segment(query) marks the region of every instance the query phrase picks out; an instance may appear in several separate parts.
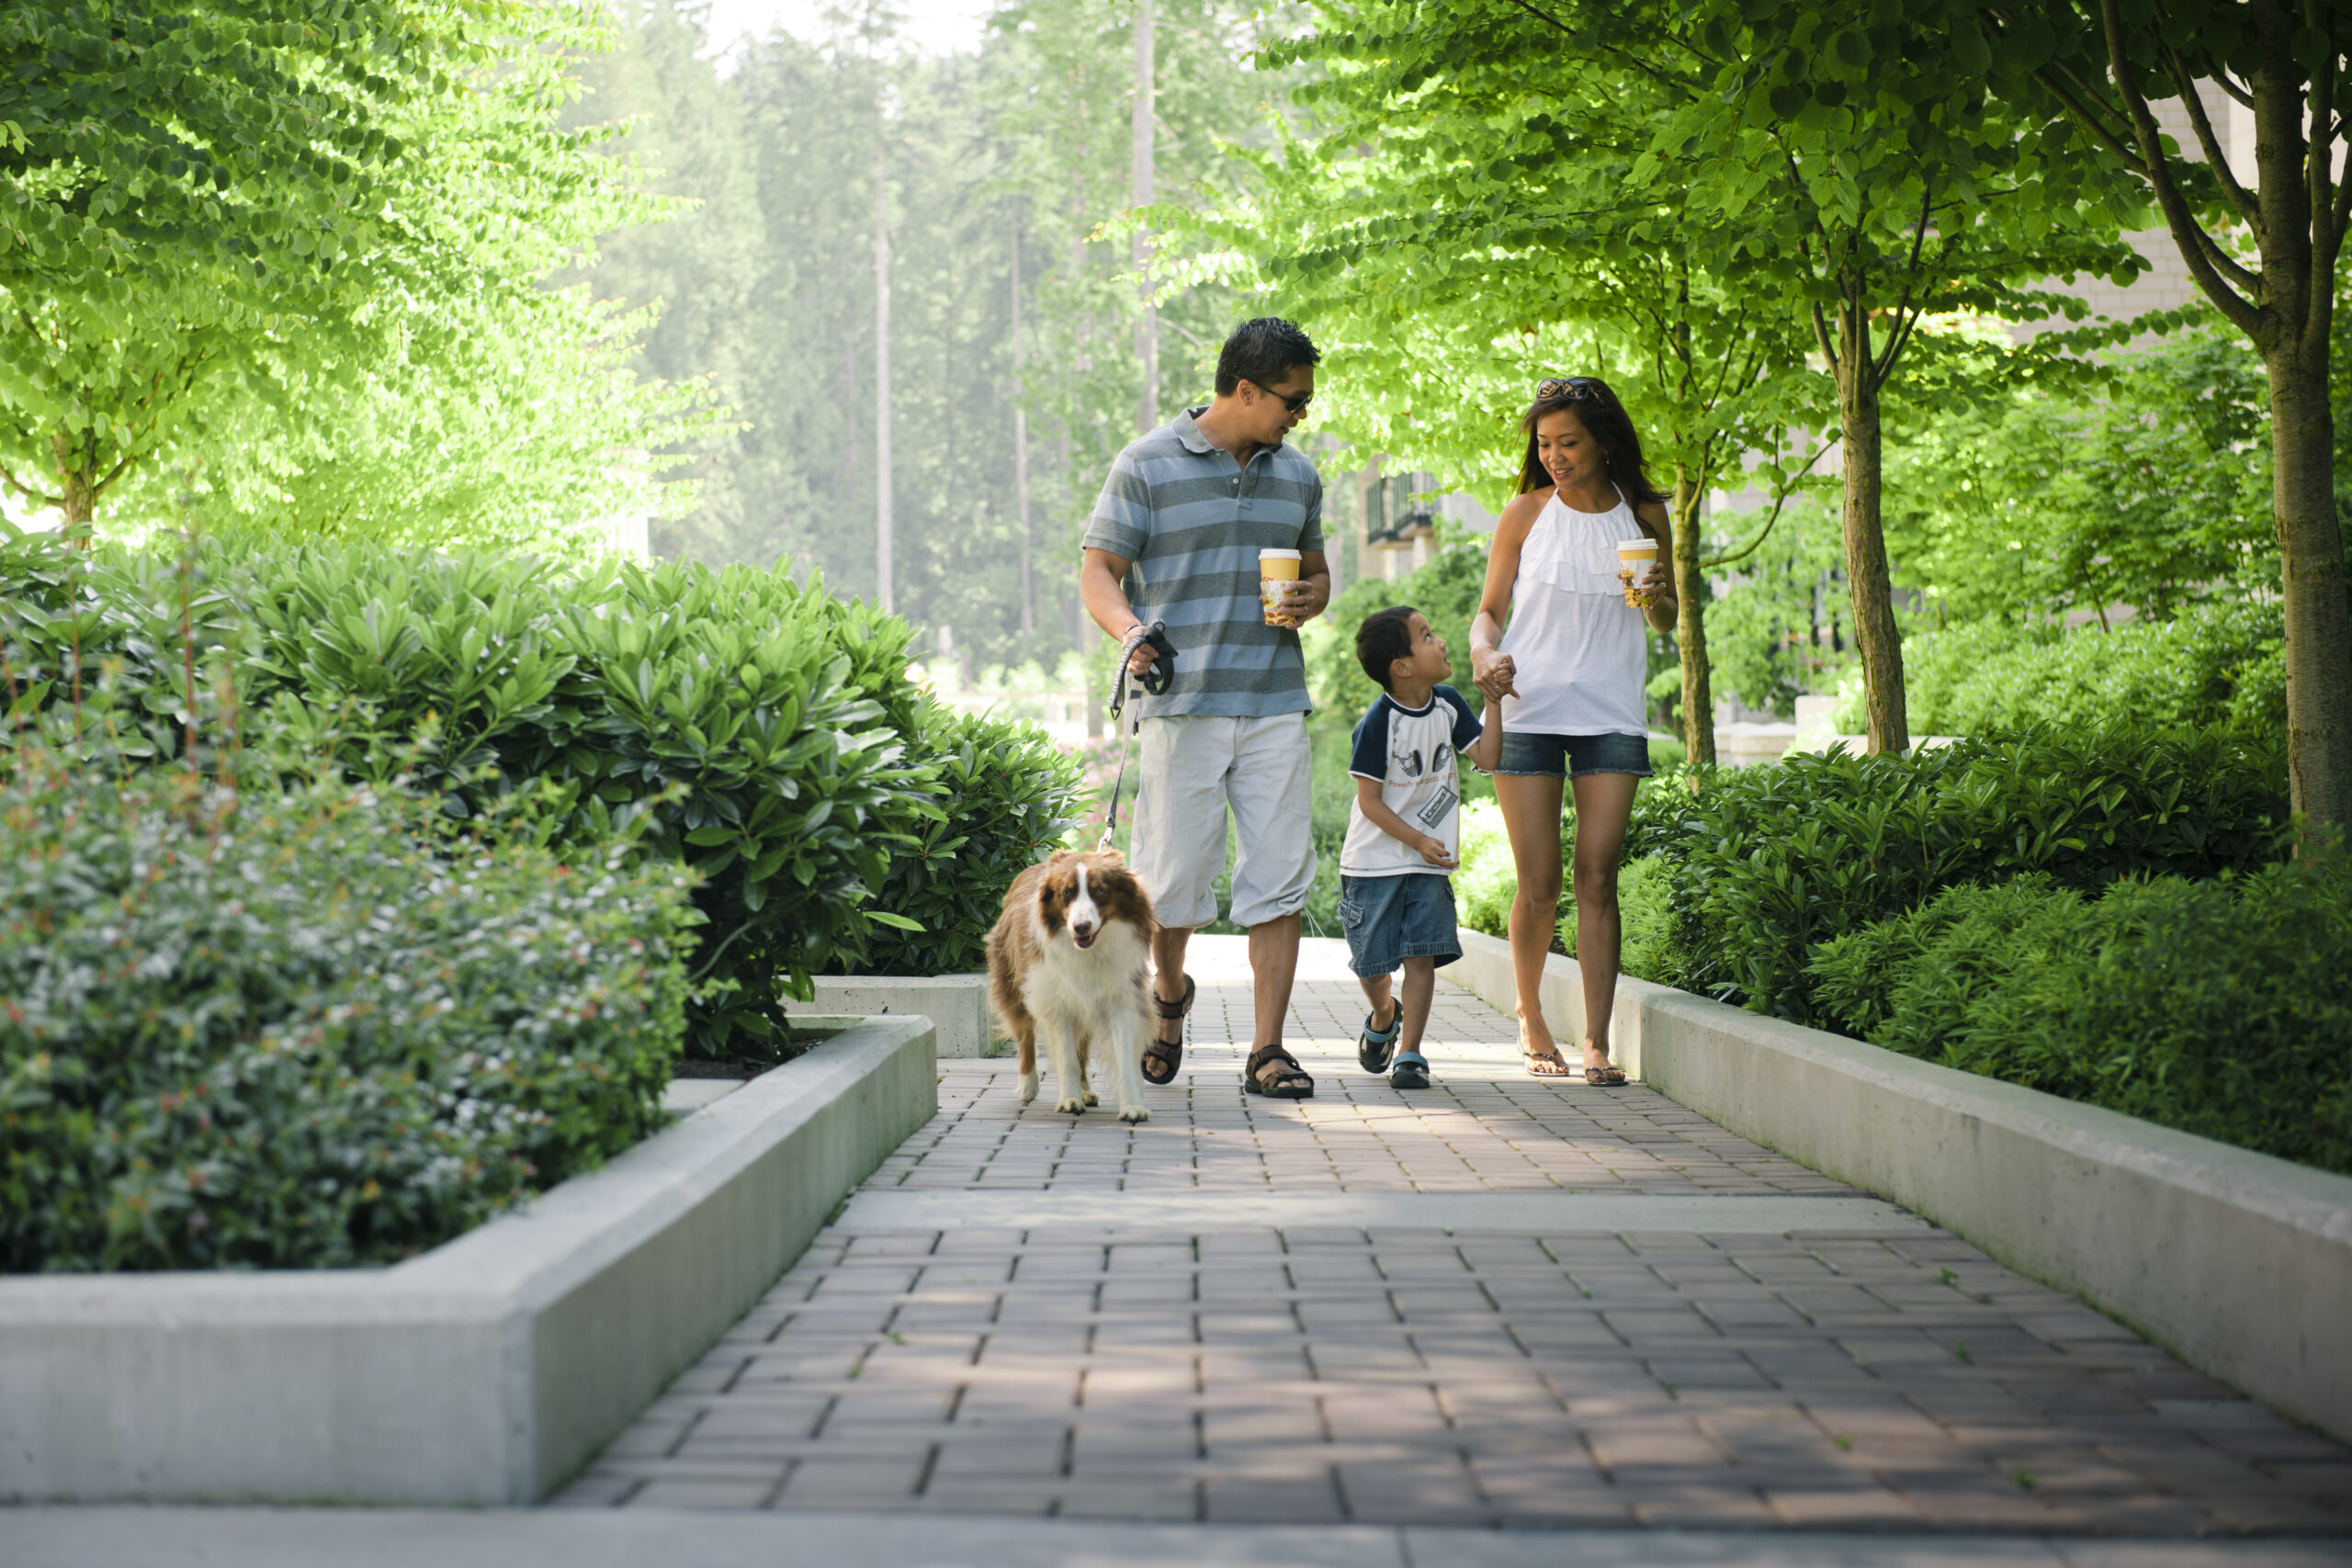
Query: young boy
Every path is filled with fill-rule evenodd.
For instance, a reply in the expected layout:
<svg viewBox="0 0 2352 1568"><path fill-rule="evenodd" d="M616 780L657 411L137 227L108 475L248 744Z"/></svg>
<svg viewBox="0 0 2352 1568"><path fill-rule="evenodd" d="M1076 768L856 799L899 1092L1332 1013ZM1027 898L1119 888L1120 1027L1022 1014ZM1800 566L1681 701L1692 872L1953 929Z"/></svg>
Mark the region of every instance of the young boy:
<svg viewBox="0 0 2352 1568"><path fill-rule="evenodd" d="M1373 1074L1389 1070L1396 1089L1428 1088L1429 1066L1419 1050L1433 996L1435 968L1461 957L1449 874L1455 866L1459 834L1458 754L1487 772L1498 761L1502 738L1500 707L1489 700L1483 726L1459 694L1440 682L1453 672L1447 647L1419 611L1393 605L1362 623L1355 646L1360 665L1385 690L1356 728L1350 768L1358 786L1341 853L1341 917L1356 973L1373 1009L1360 1040L1359 1060ZM1401 1006L1392 1001L1390 977L1401 964L1404 976Z"/></svg>

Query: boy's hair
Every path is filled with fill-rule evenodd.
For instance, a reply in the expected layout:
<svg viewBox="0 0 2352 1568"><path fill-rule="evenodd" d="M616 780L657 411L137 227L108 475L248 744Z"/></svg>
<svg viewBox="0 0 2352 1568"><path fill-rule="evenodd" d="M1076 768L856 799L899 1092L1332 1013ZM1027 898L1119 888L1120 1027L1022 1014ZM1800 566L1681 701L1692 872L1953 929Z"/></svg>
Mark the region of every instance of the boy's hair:
<svg viewBox="0 0 2352 1568"><path fill-rule="evenodd" d="M1411 658L1414 652L1408 620L1419 611L1408 605L1393 605L1375 612L1362 623L1356 636L1356 654L1363 671L1385 692L1390 689L1391 667L1396 660Z"/></svg>
<svg viewBox="0 0 2352 1568"><path fill-rule="evenodd" d="M1241 323L1227 339L1220 351L1214 383L1217 396L1233 396L1239 381L1245 378L1263 390L1283 378L1295 367L1318 365L1320 354L1304 331L1281 317L1259 317Z"/></svg>

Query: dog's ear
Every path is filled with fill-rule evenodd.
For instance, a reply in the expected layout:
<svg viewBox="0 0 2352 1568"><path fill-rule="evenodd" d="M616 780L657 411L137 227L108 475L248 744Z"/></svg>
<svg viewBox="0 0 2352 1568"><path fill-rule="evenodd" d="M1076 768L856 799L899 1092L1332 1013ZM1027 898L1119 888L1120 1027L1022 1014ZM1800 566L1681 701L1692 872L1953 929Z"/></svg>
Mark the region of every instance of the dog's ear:
<svg viewBox="0 0 2352 1568"><path fill-rule="evenodd" d="M1153 917L1149 897L1139 879L1118 860L1114 859L1097 868L1091 879L1092 890L1099 904L1146 925L1151 923Z"/></svg>
<svg viewBox="0 0 2352 1568"><path fill-rule="evenodd" d="M1124 854L1115 849L1105 849L1094 852L1093 857L1098 866L1106 870L1124 868L1126 863Z"/></svg>

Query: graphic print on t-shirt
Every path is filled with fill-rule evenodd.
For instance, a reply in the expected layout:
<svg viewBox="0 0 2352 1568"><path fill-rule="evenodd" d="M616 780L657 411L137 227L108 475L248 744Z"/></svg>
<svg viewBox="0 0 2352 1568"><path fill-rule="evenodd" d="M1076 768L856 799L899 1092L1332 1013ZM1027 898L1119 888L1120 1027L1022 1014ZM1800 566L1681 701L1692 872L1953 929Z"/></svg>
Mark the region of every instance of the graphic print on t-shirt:
<svg viewBox="0 0 2352 1568"><path fill-rule="evenodd" d="M1452 852L1458 850L1458 750L1476 739L1483 728L1462 697L1451 687L1439 685L1426 707L1408 710L1384 694L1366 714L1355 731L1350 767L1352 775L1380 784L1383 803L1409 827L1437 838ZM1387 834L1351 805L1348 832L1342 847L1341 872L1347 875L1444 874L1444 868L1429 864L1417 849Z"/></svg>

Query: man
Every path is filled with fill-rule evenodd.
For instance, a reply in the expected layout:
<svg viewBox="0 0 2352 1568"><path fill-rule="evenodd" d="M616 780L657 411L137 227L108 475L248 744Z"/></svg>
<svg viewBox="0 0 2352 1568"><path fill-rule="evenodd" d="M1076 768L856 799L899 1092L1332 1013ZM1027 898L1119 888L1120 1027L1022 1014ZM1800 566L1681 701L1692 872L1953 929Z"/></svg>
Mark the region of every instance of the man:
<svg viewBox="0 0 2352 1568"><path fill-rule="evenodd" d="M1243 1083L1251 1092L1289 1099L1311 1098L1315 1083L1281 1043L1297 958L1302 910L1314 876L1306 692L1297 627L1325 609L1331 591L1320 527L1321 483L1313 464L1283 438L1305 418L1319 355L1306 334L1287 321L1262 317L1238 327L1220 351L1213 400L1131 444L1114 462L1084 538L1080 592L1091 615L1110 637L1125 642L1150 621L1164 621L1176 654L1173 682L1162 695L1142 697L1131 863L1151 895L1159 924L1153 944L1160 1025L1142 1068L1151 1083L1171 1083L1179 1070L1193 985L1182 967L1190 934L1216 917L1213 881L1224 866L1228 810L1239 845L1231 886L1231 919L1249 928L1256 1027ZM1301 567L1270 626L1260 596L1259 551L1297 549ZM1153 650L1136 647L1122 677L1148 669Z"/></svg>

